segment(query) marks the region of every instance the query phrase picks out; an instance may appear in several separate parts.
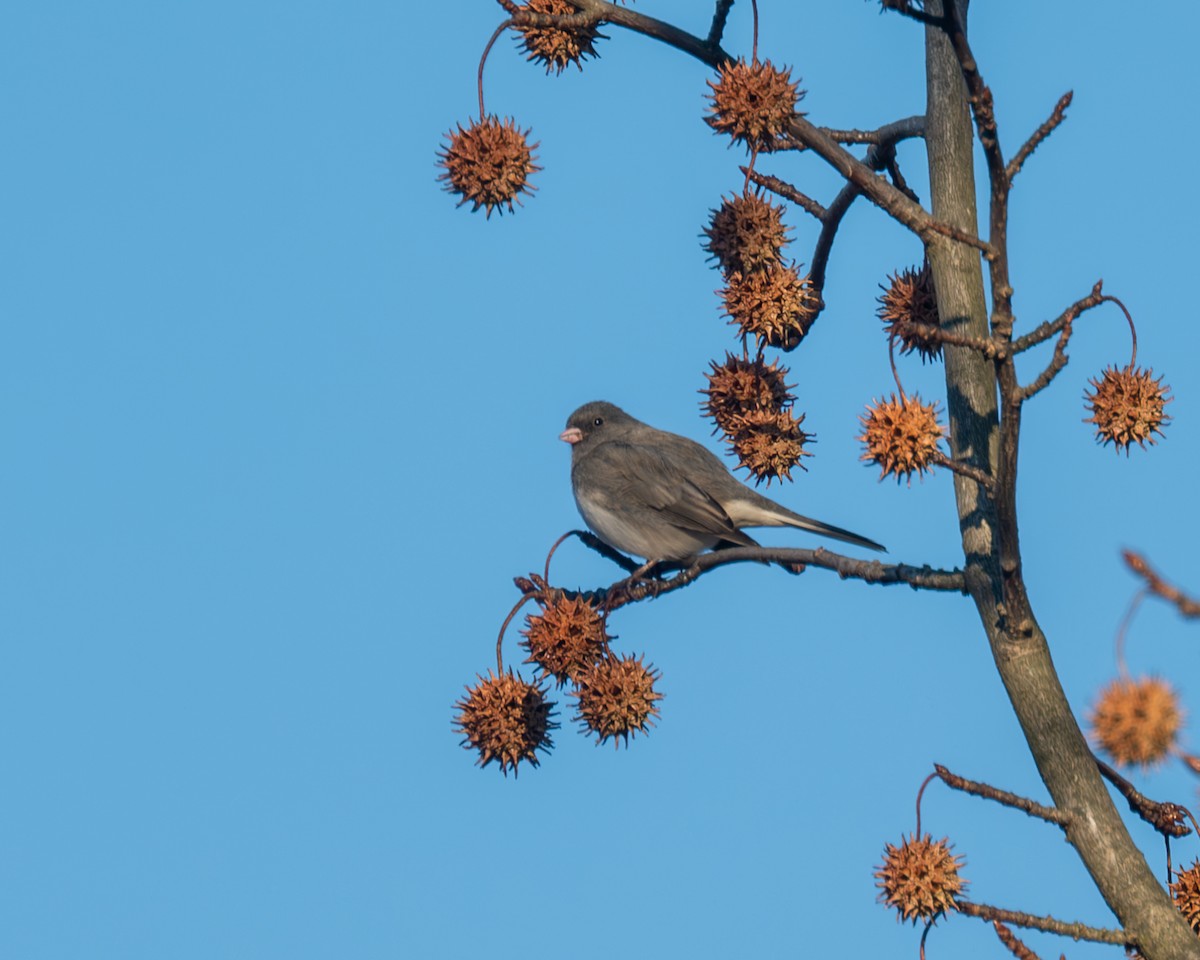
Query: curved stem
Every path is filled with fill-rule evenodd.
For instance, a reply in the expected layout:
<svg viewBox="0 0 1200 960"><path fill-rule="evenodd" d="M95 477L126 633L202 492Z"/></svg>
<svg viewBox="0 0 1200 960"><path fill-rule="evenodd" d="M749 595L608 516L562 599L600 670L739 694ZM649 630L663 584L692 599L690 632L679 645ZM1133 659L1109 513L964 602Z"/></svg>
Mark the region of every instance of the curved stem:
<svg viewBox="0 0 1200 960"><path fill-rule="evenodd" d="M929 774L922 783L919 789L916 800L916 833L915 835L918 840L922 837L921 824L921 804L924 792L926 788L932 780L938 777L937 771Z"/></svg>
<svg viewBox="0 0 1200 960"><path fill-rule="evenodd" d="M752 55L752 63L757 64L758 60L757 55L759 27L759 18L757 4L757 0L751 0L752 11L753 15L753 32Z"/></svg>
<svg viewBox="0 0 1200 960"><path fill-rule="evenodd" d="M1115 639L1115 658L1119 675L1124 679L1129 677L1124 655L1125 640L1128 629L1140 605L1149 592L1147 588L1143 587L1134 596L1119 626Z"/></svg>
<svg viewBox="0 0 1200 960"><path fill-rule="evenodd" d="M533 593L529 593L524 595L514 606L505 619L500 629L497 640L496 649L497 667L499 675L503 675L504 669L502 658L502 642L507 628L517 613L529 600L534 598L537 594Z"/></svg>
<svg viewBox="0 0 1200 960"><path fill-rule="evenodd" d="M514 23L511 18L501 23L496 29L488 41L481 56L477 73L477 80L480 122L483 122L485 115L483 84L483 72L488 57L494 44L501 34Z"/></svg>
<svg viewBox="0 0 1200 960"><path fill-rule="evenodd" d="M1128 367L1132 369L1136 362L1137 348L1137 334L1135 325L1132 317L1129 311L1120 299L1114 296L1109 295L1105 295L1100 298L1102 302L1113 302L1122 310L1128 322L1131 332L1132 346L1131 359Z"/></svg>

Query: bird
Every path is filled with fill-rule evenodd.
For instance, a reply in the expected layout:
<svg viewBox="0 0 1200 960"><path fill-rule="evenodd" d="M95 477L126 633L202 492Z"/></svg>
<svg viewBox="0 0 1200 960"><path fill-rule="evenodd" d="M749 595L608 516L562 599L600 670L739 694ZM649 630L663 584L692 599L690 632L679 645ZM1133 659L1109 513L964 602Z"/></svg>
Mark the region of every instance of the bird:
<svg viewBox="0 0 1200 960"><path fill-rule="evenodd" d="M571 445L571 481L577 507L588 527L606 544L623 553L645 558L644 570L658 562L689 562L707 549L759 545L742 529L747 527L790 526L884 553L883 545L848 530L800 515L762 495L737 479L716 455L694 440L644 424L611 402L592 401L572 412L559 439Z"/></svg>

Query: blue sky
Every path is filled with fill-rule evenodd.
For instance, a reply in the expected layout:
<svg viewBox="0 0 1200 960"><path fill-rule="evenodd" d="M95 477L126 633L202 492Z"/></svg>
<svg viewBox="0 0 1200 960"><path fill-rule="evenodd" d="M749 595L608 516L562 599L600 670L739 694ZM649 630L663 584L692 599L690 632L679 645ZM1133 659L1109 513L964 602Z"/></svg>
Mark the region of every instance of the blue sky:
<svg viewBox="0 0 1200 960"><path fill-rule="evenodd" d="M705 439L696 399L708 361L733 345L697 235L722 194L738 188L740 156L702 124L705 67L615 27L585 71L548 79L502 39L487 67L488 108L516 117L540 141L537 195L512 217L472 215L439 189L434 162L444 133L474 113L476 61L501 12L492 2L38 3L11 3L0 18L0 328L2 739L0 953L11 958L508 957L915 955L918 935L875 904L872 873L884 845L912 829L914 792L933 763L1044 799L968 601L753 568L720 570L683 592L615 615L618 645L662 669L662 721L628 750L596 749L563 714L555 752L516 780L476 769L450 729L453 700L492 661L495 632L516 595L510 578L539 568L553 539L578 523L558 431L577 404L603 397L662 427ZM1020 498L1028 584L1070 699L1081 714L1113 671L1112 634L1135 587L1117 555L1128 544L1193 589L1200 338L1192 307L1197 197L1183 179L1198 146L1191 93L1195 7L1173 1L1147 21L1114 2L1051 6L1024 2L976 9L972 33L1010 154L1069 87L1077 93L1068 121L1025 167L1013 195L1011 239L1019 325L1050 319L1101 277L1138 320L1140 358L1175 388L1166 440L1127 459L1093 443L1080 399L1088 377L1129 355L1124 318L1106 307L1080 323L1066 371L1026 412ZM817 454L780 501L886 543L897 560L952 567L959 555L949 479L879 484L853 440L864 404L892 387L873 302L887 273L920 260L918 243L862 202L849 214L830 267L825 314L789 363ZM866 3L790 4L763 2L761 53L795 68L814 123L870 128L923 109L921 30ZM925 826L956 843L977 900L1104 925L1112 919L1053 829L935 786L926 794ZM1196 631L1149 603L1129 634L1130 668L1169 676L1196 713ZM931 935L929 956L1007 956L983 923L952 918ZM600 585L614 577L606 563L571 544L554 561L563 585ZM827 202L838 185L813 157L762 164ZM1197 804L1196 779L1171 766L1138 780L1152 796ZM708 4L644 0L637 8L703 33ZM906 387L940 397L940 368L903 363ZM726 47L749 52L749 4L735 6ZM793 255L808 258L815 224L792 209ZM1042 955L1099 956L1100 949L1030 936ZM910 143L900 159L923 198L922 149ZM1160 841L1133 828L1161 873ZM766 541L814 545L804 534L772 531ZM1194 838L1176 845L1177 860L1200 855Z"/></svg>

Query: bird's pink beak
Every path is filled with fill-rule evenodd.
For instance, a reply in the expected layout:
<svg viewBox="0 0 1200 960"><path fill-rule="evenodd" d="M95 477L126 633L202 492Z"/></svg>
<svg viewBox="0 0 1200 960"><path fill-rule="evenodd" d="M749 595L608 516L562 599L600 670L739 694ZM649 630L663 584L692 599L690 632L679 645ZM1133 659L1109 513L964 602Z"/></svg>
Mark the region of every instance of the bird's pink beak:
<svg viewBox="0 0 1200 960"><path fill-rule="evenodd" d="M559 439L569 444L573 445L579 442L584 438L581 429L572 427L565 430L559 435Z"/></svg>

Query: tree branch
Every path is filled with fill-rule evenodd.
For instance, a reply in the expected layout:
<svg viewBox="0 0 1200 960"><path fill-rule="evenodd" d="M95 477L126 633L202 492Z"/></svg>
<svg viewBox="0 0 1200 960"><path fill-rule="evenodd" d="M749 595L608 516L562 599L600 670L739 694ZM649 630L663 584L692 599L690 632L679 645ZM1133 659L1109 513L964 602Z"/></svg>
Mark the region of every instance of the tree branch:
<svg viewBox="0 0 1200 960"><path fill-rule="evenodd" d="M1073 331L1073 322L1079 315L1103 302L1102 281L1097 281L1089 295L1077 301L1053 322L1043 324L1014 344L1014 352L1018 352L1044 340L1056 332L1060 333L1048 366L1032 381L1024 387L1017 385L1013 400L1018 404L1023 403L1046 387L1069 362L1066 350Z"/></svg>
<svg viewBox="0 0 1200 960"><path fill-rule="evenodd" d="M1073 91L1068 91L1057 102L1049 118L1039 126L1025 143L1021 147L1007 166L1005 171L1007 179L1011 182L1020 171L1024 163L1034 151L1065 119L1065 111L1073 99Z"/></svg>
<svg viewBox="0 0 1200 960"><path fill-rule="evenodd" d="M943 766L935 763L934 768L937 776L950 787L977 796L995 801L1065 828L1070 823L1070 817L1062 811L1057 809L1000 789L956 775Z"/></svg>
<svg viewBox="0 0 1200 960"><path fill-rule="evenodd" d="M1101 773L1122 795L1128 801L1130 810L1136 814L1164 836L1180 838L1193 832L1183 821L1188 814L1186 808L1172 802L1161 802L1152 800L1141 793L1126 779L1110 766L1096 757L1096 764Z"/></svg>
<svg viewBox="0 0 1200 960"><path fill-rule="evenodd" d="M738 168L755 184L797 205L818 220L824 222L828 212L826 208L791 184L777 177L752 170L745 165Z"/></svg>
<svg viewBox="0 0 1200 960"><path fill-rule="evenodd" d="M720 43L697 37L675 26L621 6L599 0L568 0L573 6L585 13L596 15L597 19L622 27L668 44L714 68L733 58L721 47ZM714 15L714 26L717 19Z"/></svg>
<svg viewBox="0 0 1200 960"><path fill-rule="evenodd" d="M735 0L717 0L709 33L705 41L706 45L711 48L718 48L722 40L727 18Z"/></svg>
<svg viewBox="0 0 1200 960"><path fill-rule="evenodd" d="M928 566L917 567L904 564L885 564L877 560L862 560L834 553L820 548L733 547L702 554L688 566L668 579L624 578L607 587L576 593L594 602L602 602L609 610L646 599L651 599L687 586L709 571L732 563L749 562L767 562L795 568L811 566L835 571L842 579L857 579L869 583L884 585L908 584L911 588L965 594L966 588L961 571L935 569Z"/></svg>
<svg viewBox="0 0 1200 960"><path fill-rule="evenodd" d="M1086 940L1094 942L1125 946L1136 946L1137 942L1126 930L1092 927L1081 923L1059 921L1050 916L1039 916L958 899L954 904L961 913L991 922L997 921L1069 937L1075 940Z"/></svg>
<svg viewBox="0 0 1200 960"><path fill-rule="evenodd" d="M1150 566L1143 556L1131 550L1124 550L1121 555L1128 567L1146 581L1147 587L1152 593L1174 604L1181 614L1187 618L1200 618L1200 602L1190 597L1161 578Z"/></svg>

